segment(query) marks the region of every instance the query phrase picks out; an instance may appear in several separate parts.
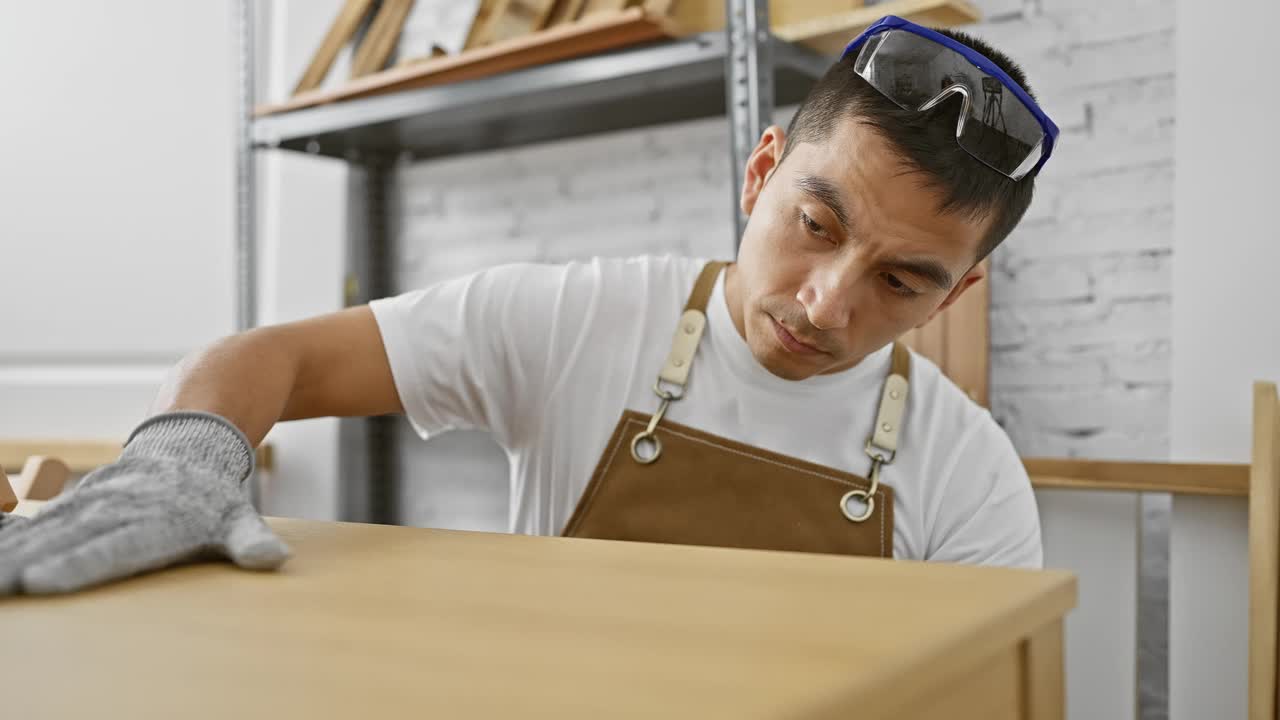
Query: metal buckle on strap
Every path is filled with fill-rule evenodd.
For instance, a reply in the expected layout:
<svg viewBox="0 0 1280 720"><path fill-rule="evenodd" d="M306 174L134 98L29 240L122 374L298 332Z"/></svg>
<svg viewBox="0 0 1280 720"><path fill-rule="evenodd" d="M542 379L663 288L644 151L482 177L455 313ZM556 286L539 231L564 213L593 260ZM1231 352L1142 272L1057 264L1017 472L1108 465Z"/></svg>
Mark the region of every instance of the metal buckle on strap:
<svg viewBox="0 0 1280 720"><path fill-rule="evenodd" d="M872 459L872 466L869 474L870 486L867 490L855 489L848 492L840 499L840 510L850 522L860 523L869 519L875 511L875 501L874 497L879 488L879 476L881 466L892 461L894 453L887 459L880 453L872 451L872 446L869 441L867 451ZM857 514L850 510L849 501L855 499L866 504L864 512Z"/></svg>
<svg viewBox="0 0 1280 720"><path fill-rule="evenodd" d="M875 462L879 462L883 464L891 464L896 456L896 450L887 450L874 444L873 440L869 438L866 444L865 449L866 454Z"/></svg>
<svg viewBox="0 0 1280 720"><path fill-rule="evenodd" d="M851 521L857 523L863 522L870 518L875 508L874 495L878 489L881 466L892 463L895 457L909 386L907 376L898 372L891 372L884 384L875 423L865 445L865 453L873 460L869 475L870 487L866 490L855 489L846 493L840 500L841 512ZM859 514L849 508L849 501L856 499L866 503L866 509ZM900 349L895 346L894 353Z"/></svg>
<svg viewBox="0 0 1280 720"><path fill-rule="evenodd" d="M712 261L704 266L695 283L674 334L670 351L653 387L653 391L661 401L658 410L652 417L646 429L634 436L631 445L632 456L639 464L649 464L657 460L662 451L661 441L656 435L656 429L671 403L683 398L694 357L707 323L705 308L716 278L726 263ZM640 448L652 444L653 452L649 455L641 454ZM664 383L675 389L665 389Z"/></svg>
<svg viewBox="0 0 1280 720"><path fill-rule="evenodd" d="M631 454L636 461L641 464L649 464L657 460L662 451L662 445L660 440L656 435L656 427L663 417L671 402L679 400L685 395L683 386L672 384L679 392L673 392L662 387L664 380L660 376L653 386L654 393L660 398L660 404L658 410L653 415L646 429L636 434L631 443ZM653 451L651 455L644 455L640 452L640 448L644 442L652 443Z"/></svg>

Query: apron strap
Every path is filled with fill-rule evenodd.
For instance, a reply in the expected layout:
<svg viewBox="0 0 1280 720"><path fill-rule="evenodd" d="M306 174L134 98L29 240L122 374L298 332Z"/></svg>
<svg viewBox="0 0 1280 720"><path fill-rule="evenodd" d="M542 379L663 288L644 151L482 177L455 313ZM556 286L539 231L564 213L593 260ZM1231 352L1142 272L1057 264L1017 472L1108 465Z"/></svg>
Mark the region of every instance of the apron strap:
<svg viewBox="0 0 1280 720"><path fill-rule="evenodd" d="M723 261L710 261L702 269L687 300L684 312L677 326L670 351L660 373L654 390L665 403L682 397L693 359L707 323L705 311L716 280L722 270L728 263ZM911 357L906 345L896 342L893 346L890 373L884 385L872 436L868 439L866 451L877 465L892 462L896 453L908 393ZM663 381L677 386L674 392L661 388ZM661 416L661 412L655 415L653 426Z"/></svg>
<svg viewBox="0 0 1280 720"><path fill-rule="evenodd" d="M893 346L891 368L890 373L884 385L872 436L868 440L866 451L874 459L879 457L881 463L888 463L892 461L897 449L902 419L904 415L909 384L910 368L910 352L905 345L895 342Z"/></svg>
<svg viewBox="0 0 1280 720"><path fill-rule="evenodd" d="M680 387L675 397L682 395L689 373L693 358L706 325L706 316L705 311L716 280L720 272L728 263L721 261L711 261L705 265L696 281L687 301L684 312L677 326L671 350L659 374L659 384L664 381Z"/></svg>
<svg viewBox="0 0 1280 720"><path fill-rule="evenodd" d="M706 308L715 283L721 271L728 263L724 261L710 261L705 265L695 283L686 303L685 310L697 310L705 314Z"/></svg>

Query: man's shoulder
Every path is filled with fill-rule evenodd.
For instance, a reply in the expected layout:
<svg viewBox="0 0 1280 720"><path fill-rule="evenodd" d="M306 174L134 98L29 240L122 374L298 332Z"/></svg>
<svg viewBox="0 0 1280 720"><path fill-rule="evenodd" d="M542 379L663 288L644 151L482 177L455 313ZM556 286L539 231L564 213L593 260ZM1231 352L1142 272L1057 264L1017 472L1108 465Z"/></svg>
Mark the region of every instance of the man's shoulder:
<svg viewBox="0 0 1280 720"><path fill-rule="evenodd" d="M683 284L686 280L691 282L709 259L668 253L664 254L644 254L610 257L593 257L588 259L569 261L563 265L569 272L596 275L606 282L617 282L661 287L673 284Z"/></svg>
<svg viewBox="0 0 1280 720"><path fill-rule="evenodd" d="M544 318L551 328L570 332L605 333L615 337L623 327L645 335L676 321L690 290L706 260L682 255L637 255L627 256L600 256L556 262L524 261L492 266L458 282L469 287L458 294L467 302L474 302L494 309L504 317L527 318L534 316Z"/></svg>
<svg viewBox="0 0 1280 720"><path fill-rule="evenodd" d="M656 303L665 300L682 303L701 269L709 259L675 254L639 254L627 256L593 257L566 261L550 265L526 263L516 266L528 271L538 272L537 268L557 274L567 290L586 293L598 300L615 300L633 308L637 302Z"/></svg>
<svg viewBox="0 0 1280 720"><path fill-rule="evenodd" d="M912 351L910 387L916 401L914 409L925 417L932 418L935 422L931 423L940 433L949 437L954 443L978 442L984 445L1009 443L1007 434L987 408L975 401L966 390L945 374L935 362L919 353Z"/></svg>
<svg viewBox="0 0 1280 720"><path fill-rule="evenodd" d="M633 304L646 297L653 299L674 290L686 293L707 259L673 254L639 254L627 256L591 256L577 259L554 261L523 260L498 263L461 275L452 276L409 292L423 293L442 288L452 288L468 297L489 299L490 292L497 291L504 297L513 293L522 300L531 300L541 296L577 302L586 297L598 299L617 296Z"/></svg>
<svg viewBox="0 0 1280 720"><path fill-rule="evenodd" d="M612 256L586 256L581 258L553 261L524 260L497 264L479 272L521 273L526 272L560 272L578 275L605 274L614 277L623 277L639 279L696 274L710 258L706 258L670 253L658 254L643 254Z"/></svg>

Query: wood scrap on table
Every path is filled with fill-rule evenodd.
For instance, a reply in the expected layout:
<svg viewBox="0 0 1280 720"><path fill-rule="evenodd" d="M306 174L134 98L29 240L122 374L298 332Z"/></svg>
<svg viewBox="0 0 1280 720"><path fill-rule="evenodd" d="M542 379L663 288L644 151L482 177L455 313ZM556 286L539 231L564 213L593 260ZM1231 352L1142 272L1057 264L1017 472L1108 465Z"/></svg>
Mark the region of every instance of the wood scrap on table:
<svg viewBox="0 0 1280 720"><path fill-rule="evenodd" d="M10 484L7 475L0 471L0 512L8 513L14 511L18 504L19 498Z"/></svg>
<svg viewBox="0 0 1280 720"><path fill-rule="evenodd" d="M70 469L66 463L56 458L45 456L31 456L27 460L13 488L18 497L25 500L50 500L60 494L71 474Z"/></svg>
<svg viewBox="0 0 1280 720"><path fill-rule="evenodd" d="M9 513L16 512L20 504L32 501L44 502L52 499L61 493L70 474L67 464L55 458L43 456L30 456L27 460L21 473L15 480L0 470L0 512Z"/></svg>

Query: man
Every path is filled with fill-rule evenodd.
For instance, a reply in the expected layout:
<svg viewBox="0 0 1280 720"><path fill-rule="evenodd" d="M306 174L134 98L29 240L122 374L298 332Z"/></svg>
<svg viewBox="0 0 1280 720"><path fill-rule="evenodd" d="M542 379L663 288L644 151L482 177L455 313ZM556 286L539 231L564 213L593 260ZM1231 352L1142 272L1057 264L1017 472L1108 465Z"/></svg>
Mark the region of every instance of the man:
<svg viewBox="0 0 1280 720"><path fill-rule="evenodd" d="M894 338L927 322L984 276L980 263L1014 228L1030 203L1034 179L1058 133L1031 98L1021 71L991 47L959 33L939 34L889 16L858 37L813 89L787 129L768 127L747 162L740 203L750 217L735 264L669 257L499 267L337 313L227 337L181 361L116 463L97 469L31 521L9 520L0 529L0 593L69 591L208 554L226 556L244 568L275 568L289 555L245 499L241 483L252 470L253 450L277 420L404 413L422 437L459 427L488 428L507 449L512 461L512 532L887 556L909 559L1038 567L1042 560L1037 510L1027 476L1008 438L992 419L928 362L895 345Z"/></svg>

